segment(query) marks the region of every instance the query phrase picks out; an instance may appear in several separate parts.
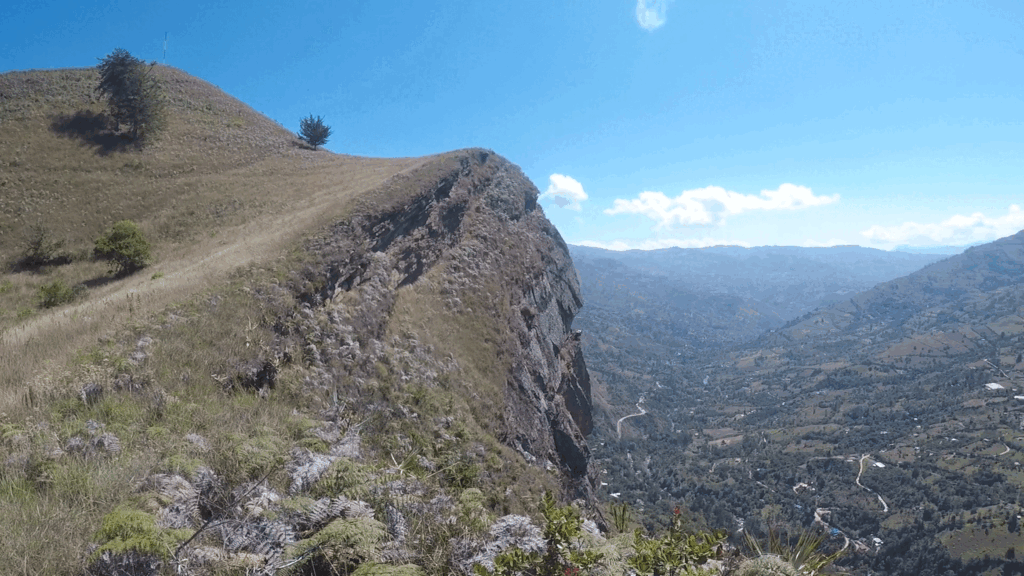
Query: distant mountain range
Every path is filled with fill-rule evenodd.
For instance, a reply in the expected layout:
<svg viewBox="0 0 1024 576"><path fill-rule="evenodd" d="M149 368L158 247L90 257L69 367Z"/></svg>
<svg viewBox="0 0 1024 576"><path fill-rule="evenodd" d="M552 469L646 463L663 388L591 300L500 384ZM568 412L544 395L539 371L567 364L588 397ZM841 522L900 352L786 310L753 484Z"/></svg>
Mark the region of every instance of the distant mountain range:
<svg viewBox="0 0 1024 576"><path fill-rule="evenodd" d="M694 516L716 526L738 527L755 536L764 533L764 521L825 529L831 546L852 551L841 563L854 573L886 575L1020 573L1024 566L1015 556L1021 540L1024 432L1024 231L950 256L840 247L827 249L725 247L655 253L596 253L573 247L587 305L576 323L585 329L586 353L595 384L595 455L610 490L625 500L655 507L684 502ZM694 332L706 336L703 341L678 342ZM760 314L758 322L742 317L741 309Z"/></svg>
<svg viewBox="0 0 1024 576"><path fill-rule="evenodd" d="M972 349L988 348L994 340L1024 331L1024 235L1024 231L1015 235L968 249L963 253L929 265L914 273L879 285L848 300L810 312L765 338L779 345L784 339L791 343L805 341L815 347L843 347L849 352L884 363L899 358L905 363L944 363Z"/></svg>
<svg viewBox="0 0 1024 576"><path fill-rule="evenodd" d="M671 248L659 250L618 252L589 247L569 246L581 279L586 306L579 319L585 324L591 316L606 316L640 338L656 337L658 341L692 349L750 340L767 330L783 326L786 322L821 306L840 301L884 281L908 274L945 256L891 252L854 246L822 248L781 247L747 248L728 246L694 249Z"/></svg>
<svg viewBox="0 0 1024 576"><path fill-rule="evenodd" d="M947 246L925 247L915 247L907 245L900 245L895 247L893 251L917 254L953 255L962 253L965 250L970 247L982 244L982 241L964 246Z"/></svg>

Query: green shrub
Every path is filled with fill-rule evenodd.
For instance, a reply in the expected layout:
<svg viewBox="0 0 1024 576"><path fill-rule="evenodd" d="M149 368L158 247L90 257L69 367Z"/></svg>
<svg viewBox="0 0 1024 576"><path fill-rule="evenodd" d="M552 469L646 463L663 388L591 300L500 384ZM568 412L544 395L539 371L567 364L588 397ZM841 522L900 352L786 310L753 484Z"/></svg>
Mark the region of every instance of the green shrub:
<svg viewBox="0 0 1024 576"><path fill-rule="evenodd" d="M661 574L674 573L691 575L712 573L702 566L710 560L716 558L720 551L720 545L728 536L724 531L688 533L684 530L685 520L680 514L675 514L667 534L659 538L645 538L639 529L635 531L633 546L634 554L627 560L627 564L639 574Z"/></svg>
<svg viewBox="0 0 1024 576"><path fill-rule="evenodd" d="M366 468L346 458L340 458L333 463L312 488L311 495L315 497L333 497L340 494L353 499L359 499L367 496L367 485L370 479L370 474Z"/></svg>
<svg viewBox="0 0 1024 576"><path fill-rule="evenodd" d="M285 442L268 430L262 430L251 435L229 434L224 445L220 446L215 452L215 469L231 481L245 481L258 478L283 465L287 454L287 448Z"/></svg>
<svg viewBox="0 0 1024 576"><path fill-rule="evenodd" d="M376 559L378 546L383 542L387 535L385 526L380 522L371 518L360 517L336 519L311 537L295 544L292 554L302 559L293 569L295 573L307 573L337 576L349 574L363 563Z"/></svg>
<svg viewBox="0 0 1024 576"><path fill-rule="evenodd" d="M424 570L417 565L408 564L399 566L373 563L368 562L361 565L356 571L352 573L352 576L424 576Z"/></svg>
<svg viewBox="0 0 1024 576"><path fill-rule="evenodd" d="M104 518L100 529L94 538L102 543L91 555L94 560L107 551L116 554L135 552L160 558L167 559L178 545L192 535L192 531L183 529L167 530L158 528L152 515L142 511L124 506L120 506Z"/></svg>
<svg viewBox="0 0 1024 576"><path fill-rule="evenodd" d="M551 492L546 492L541 503L541 509L545 522L543 533L546 548L543 554L536 552L526 552L516 546L496 556L494 560L495 569L493 573L480 564L474 564L473 571L476 576L511 576L519 574L530 574L540 576L558 576L588 573L603 561L604 555L598 551L584 547L582 525L583 521L579 511L573 506L558 506Z"/></svg>
<svg viewBox="0 0 1024 576"><path fill-rule="evenodd" d="M620 533L625 533L629 525L632 520L632 516L629 507L627 503L624 502L619 504L615 503L611 503L610 507L610 511L613 519L613 523L616 529Z"/></svg>
<svg viewBox="0 0 1024 576"><path fill-rule="evenodd" d="M50 308L69 303L76 299L85 291L85 287L82 285L69 286L63 279L55 279L57 280L41 285L38 291L38 299L40 308Z"/></svg>
<svg viewBox="0 0 1024 576"><path fill-rule="evenodd" d="M111 261L112 268L111 272L120 275L129 274L147 266L151 260L150 246L137 224L130 220L123 220L116 223L95 241L94 253L97 258Z"/></svg>

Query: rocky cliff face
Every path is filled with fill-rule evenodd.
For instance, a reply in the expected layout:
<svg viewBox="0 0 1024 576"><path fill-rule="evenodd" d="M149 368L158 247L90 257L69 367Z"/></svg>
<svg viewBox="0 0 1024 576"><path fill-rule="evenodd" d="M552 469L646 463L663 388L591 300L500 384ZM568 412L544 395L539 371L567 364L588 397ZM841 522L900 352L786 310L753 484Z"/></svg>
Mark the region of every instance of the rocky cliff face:
<svg viewBox="0 0 1024 576"><path fill-rule="evenodd" d="M537 204L538 191L516 166L487 150L472 150L449 154L401 176L310 247L318 259L308 266L298 284L312 316L324 316L331 328L318 334L319 342L310 353L325 382L339 378L368 378L370 366L388 352L388 335L414 330L417 340L435 342L453 362L482 379L466 385L488 395L500 390L501 397L483 399L500 409L501 421L486 423L501 440L536 465L564 471L572 498L590 498L595 482L585 437L592 429L590 382L573 318L582 305L579 282L566 245ZM458 347L459 339L475 338L467 326L489 322L494 324L479 335L492 358L480 358ZM440 309L440 316L414 327L401 302L416 296L419 307ZM439 372L445 371L438 353L421 355L420 370Z"/></svg>
<svg viewBox="0 0 1024 576"><path fill-rule="evenodd" d="M243 434L232 428L209 439L190 430L180 451L197 456L185 464L167 463L134 488L145 507L119 507L103 519L104 530L90 556L89 573L98 576L171 570L188 574L272 573L299 562L302 574L350 571L361 564L422 565L437 573L468 572L487 547L482 528L499 514L521 524L512 513L536 509L541 493L561 487L563 497L583 501L595 518L595 475L585 437L592 429L590 380L573 320L582 305L578 278L565 243L537 205L538 191L515 165L487 150L468 150L430 158L349 204L348 213L308 242L283 268L241 272L237 300L245 303L248 329L254 331L258 317L262 336L237 347L243 357L225 359L226 372L213 377L229 398L251 396L258 416L225 413L226 417L262 419ZM123 451L118 438L90 420L91 441L76 435L60 450L55 433L46 458L100 458ZM145 363L150 349L170 340L162 325L137 343L130 362ZM107 386L108 394L135 395L150 383L130 375ZM102 386L90 384L70 403L87 407L105 394ZM137 541L167 532L174 539L157 553ZM154 403L184 402L153 392ZM18 467L28 469L32 455L26 450ZM213 296L208 311L222 304ZM162 415L162 408L140 412Z"/></svg>

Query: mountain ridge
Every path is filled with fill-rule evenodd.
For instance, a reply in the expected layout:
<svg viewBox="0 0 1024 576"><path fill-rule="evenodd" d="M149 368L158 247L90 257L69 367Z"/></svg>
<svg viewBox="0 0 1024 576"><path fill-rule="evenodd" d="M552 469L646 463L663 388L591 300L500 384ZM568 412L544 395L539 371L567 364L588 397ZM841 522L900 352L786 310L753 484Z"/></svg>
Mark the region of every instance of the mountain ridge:
<svg viewBox="0 0 1024 576"><path fill-rule="evenodd" d="M142 149L127 145L109 130L92 88L94 69L0 74L0 152L11 159L2 177L0 215L3 260L17 258L20 236L35 223L68 242L71 258L35 269L6 269L0 279L0 401L1 516L8 520L0 557L33 573L156 573L173 569L207 575L233 570L268 574L298 563L299 574L387 565L420 573L467 572L493 539L487 529L498 517L538 511L545 491L576 502L588 517L604 524L595 496L596 475L584 435L592 428L589 376L573 318L582 305L576 273L566 246L537 203L539 192L517 166L486 149L468 149L416 159L365 159L305 149L294 136L213 87L174 69L154 66L170 97L168 131ZM155 247L152 266L130 277L113 277L87 255L90 242L112 219L134 218ZM82 285L80 300L52 309L36 308L36 292L53 279ZM354 549L347 540L350 528L363 535ZM532 520L516 516L527 531Z"/></svg>
<svg viewBox="0 0 1024 576"><path fill-rule="evenodd" d="M1024 273L1024 231L990 243L970 248L963 253L929 265L908 276L884 283L869 291L858 294L849 300L809 314L776 331L775 335L797 341L812 337L834 342L877 338L880 333L891 330L909 337L935 331L950 332L974 331L992 321L1011 321L1015 316L1020 321L1019 311L1011 304L1021 300L1019 279ZM983 312L974 302L980 294L1001 292L992 298L1007 300L1007 304Z"/></svg>

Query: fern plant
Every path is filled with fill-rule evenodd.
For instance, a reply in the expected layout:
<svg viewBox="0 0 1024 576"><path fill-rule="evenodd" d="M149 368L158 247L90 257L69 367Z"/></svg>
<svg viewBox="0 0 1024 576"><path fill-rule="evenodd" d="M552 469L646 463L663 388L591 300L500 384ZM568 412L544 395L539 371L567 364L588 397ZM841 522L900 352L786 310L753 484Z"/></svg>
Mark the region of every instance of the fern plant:
<svg viewBox="0 0 1024 576"><path fill-rule="evenodd" d="M480 576L512 576L521 574L532 576L574 576L588 573L603 561L603 554L583 547L581 542L582 530L582 519L578 510L573 505L559 507L553 495L548 491L542 499L541 511L545 521L543 536L545 540L545 550L543 554L536 552L526 552L517 547L512 548L494 558L495 569L493 573L479 564L474 566L474 573Z"/></svg>

